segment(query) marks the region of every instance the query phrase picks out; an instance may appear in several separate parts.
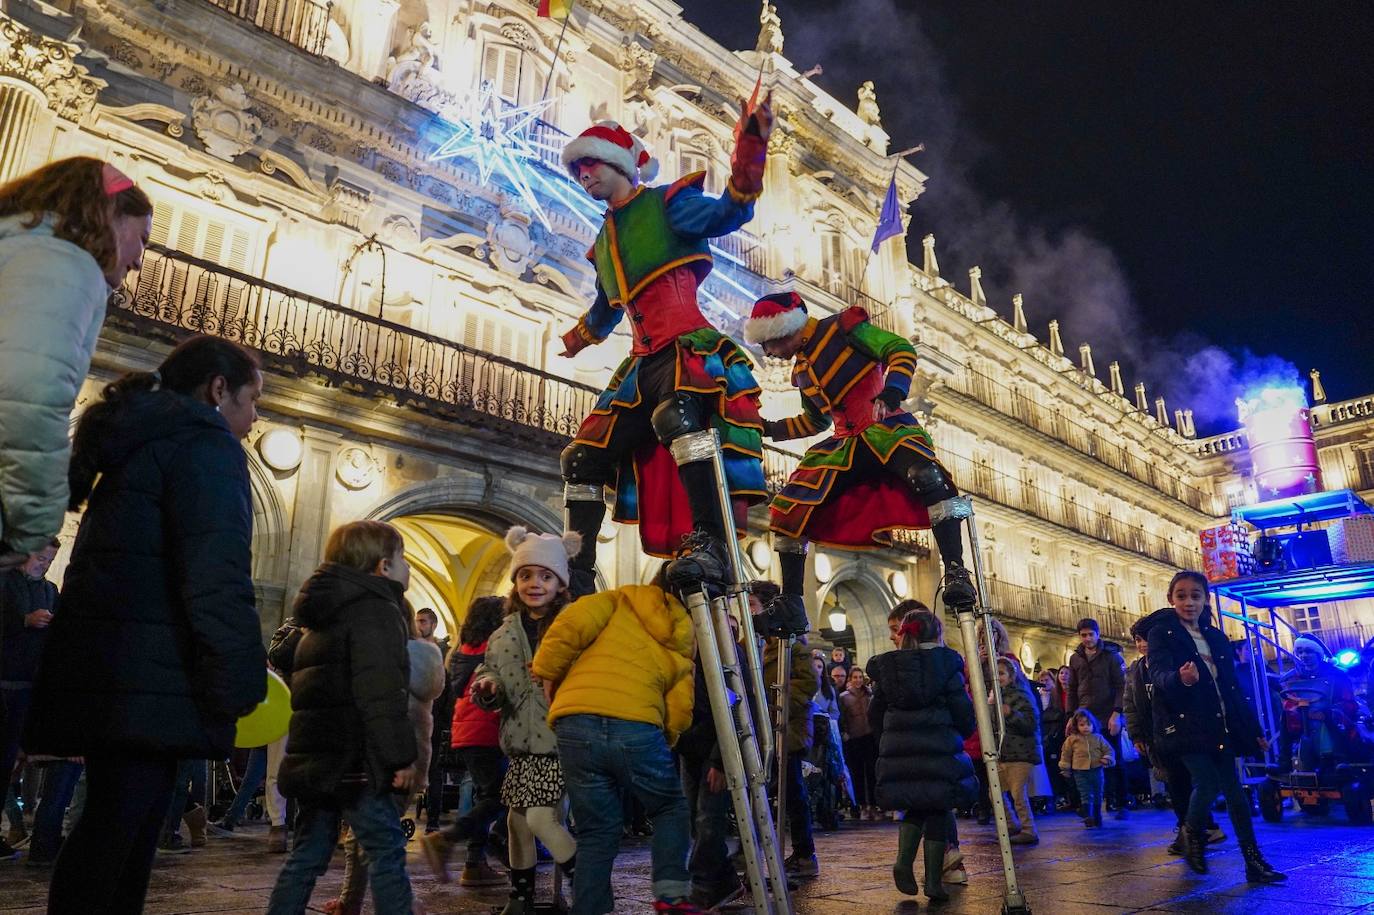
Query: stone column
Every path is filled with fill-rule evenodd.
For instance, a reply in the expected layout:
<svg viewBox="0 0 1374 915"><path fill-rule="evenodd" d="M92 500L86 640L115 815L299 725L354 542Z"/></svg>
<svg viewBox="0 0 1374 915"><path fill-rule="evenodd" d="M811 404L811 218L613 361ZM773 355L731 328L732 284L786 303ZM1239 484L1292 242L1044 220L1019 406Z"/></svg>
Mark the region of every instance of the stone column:
<svg viewBox="0 0 1374 915"><path fill-rule="evenodd" d="M303 430L304 455L299 470L291 521L286 582L286 599L288 606L300 587L321 562L325 543L329 533L336 456L342 439L339 433L306 425Z"/></svg>
<svg viewBox="0 0 1374 915"><path fill-rule="evenodd" d="M39 112L47 109L46 99L36 87L10 78L0 77L0 183L6 182L26 172L31 138Z"/></svg>

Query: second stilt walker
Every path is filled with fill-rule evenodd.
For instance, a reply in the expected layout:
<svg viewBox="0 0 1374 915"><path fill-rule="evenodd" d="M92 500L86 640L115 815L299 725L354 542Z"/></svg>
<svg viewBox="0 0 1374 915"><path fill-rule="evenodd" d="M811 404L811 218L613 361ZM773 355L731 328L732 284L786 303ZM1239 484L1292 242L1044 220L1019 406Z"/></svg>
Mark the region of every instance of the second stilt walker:
<svg viewBox="0 0 1374 915"><path fill-rule="evenodd" d="M718 198L702 192L703 174L688 175L669 185L646 186L658 168L640 141L613 122L598 123L568 143L561 156L565 166L591 197L608 204L605 220L588 256L595 265L598 293L591 308L563 338L566 357L603 340L628 314L632 349L562 455L567 529L583 534L583 550L572 561L572 590L578 594L594 590L595 543L605 513L604 486L616 486L615 519L639 525L644 551L665 557L687 547L707 580L723 581L730 570L722 540L735 534L721 517L713 463L717 433L737 519L749 503L765 499L758 387L746 352L710 324L700 311L696 290L712 268L708 240L733 232L752 218L754 202L761 192L772 117L766 98L762 104L744 104L727 192Z"/></svg>
<svg viewBox="0 0 1374 915"><path fill-rule="evenodd" d="M820 319L809 316L802 298L791 291L758 299L744 330L747 339L775 358L794 359L792 381L802 394L803 412L796 416L764 423L765 436L776 441L810 437L834 426L834 435L811 446L772 504L770 526L775 535L783 580L780 614L796 613L803 604L805 558L808 541L846 549L872 549L890 545L892 530L931 528L945 566L943 597L949 607L968 607L976 596L963 559L962 524L970 508L933 452L930 436L902 405L908 396L916 365L915 350L906 339L873 326L864 310L856 306Z"/></svg>

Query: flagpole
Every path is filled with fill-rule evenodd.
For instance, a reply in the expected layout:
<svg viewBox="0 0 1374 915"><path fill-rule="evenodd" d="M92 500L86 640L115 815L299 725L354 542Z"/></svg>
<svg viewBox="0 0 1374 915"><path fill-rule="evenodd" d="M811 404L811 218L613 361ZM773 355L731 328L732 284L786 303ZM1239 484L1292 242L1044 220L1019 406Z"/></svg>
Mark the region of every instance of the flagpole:
<svg viewBox="0 0 1374 915"><path fill-rule="evenodd" d="M573 4L569 4L568 15L564 18L551 62L550 68L540 101L546 100L553 80L564 40L573 11Z"/></svg>
<svg viewBox="0 0 1374 915"><path fill-rule="evenodd" d="M902 161L907 156L924 150L924 144L922 143L889 156L894 162L888 185L891 186L895 180ZM871 244L858 279L860 286L857 291L862 295L866 295L862 288L871 259L876 250Z"/></svg>

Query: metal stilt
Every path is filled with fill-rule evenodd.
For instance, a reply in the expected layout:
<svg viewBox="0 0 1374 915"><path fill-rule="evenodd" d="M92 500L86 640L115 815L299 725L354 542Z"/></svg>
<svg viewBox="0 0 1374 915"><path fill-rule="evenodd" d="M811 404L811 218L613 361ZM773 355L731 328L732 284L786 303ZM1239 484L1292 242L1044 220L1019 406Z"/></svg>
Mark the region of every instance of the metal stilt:
<svg viewBox="0 0 1374 915"><path fill-rule="evenodd" d="M761 659L748 605L747 585L743 579L743 564L736 537L728 536L724 545L731 564L731 582L723 595L709 601L702 582L673 582L684 591L684 601L693 618L702 671L711 705L728 788L734 809L751 894L756 915L792 915L779 841L768 807L766 762L772 742L763 683ZM711 456L722 517L727 533L735 530L718 436L711 432L716 444ZM737 646L728 623L732 610L739 622L742 636Z"/></svg>
<svg viewBox="0 0 1374 915"><path fill-rule="evenodd" d="M955 609L967 657L971 692L984 763L986 767L989 791L1004 871L1005 887L1002 909L1003 915L1030 915L1030 908L1018 885L1010 842L1004 796L998 769L1001 736L1005 733L1000 684L996 674L996 642L991 622L992 614L983 602L982 595L986 593L976 522L970 497L964 496L970 502L970 513L967 523L978 597L973 605ZM988 651L986 665L992 676L985 676L984 663L978 656L978 629L981 624ZM993 701L990 709L987 699L990 679ZM996 714L996 728L993 719L994 710Z"/></svg>
<svg viewBox="0 0 1374 915"><path fill-rule="evenodd" d="M775 710L773 731L776 754L775 776L777 780L775 795L776 812L775 816L776 830L781 848L786 846L788 832L787 809L788 786L787 781L788 761L787 735L790 722L790 681L791 657L796 637L777 638L778 668L774 686Z"/></svg>

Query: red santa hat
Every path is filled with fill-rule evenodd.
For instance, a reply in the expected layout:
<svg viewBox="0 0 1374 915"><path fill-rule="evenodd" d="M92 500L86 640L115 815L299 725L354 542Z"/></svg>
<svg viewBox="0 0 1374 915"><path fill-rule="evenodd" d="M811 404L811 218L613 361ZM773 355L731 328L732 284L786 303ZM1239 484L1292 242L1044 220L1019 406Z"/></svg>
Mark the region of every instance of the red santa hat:
<svg viewBox="0 0 1374 915"><path fill-rule="evenodd" d="M751 343L760 344L788 336L804 327L808 318L806 307L801 297L795 292L783 292L762 297L754 304L750 317L745 321L744 332L746 340Z"/></svg>
<svg viewBox="0 0 1374 915"><path fill-rule="evenodd" d="M602 121L584 131L565 146L561 155L562 163L570 172L574 162L583 159L594 159L607 163L635 182L651 182L658 173L659 163L649 153L642 141L613 121Z"/></svg>

